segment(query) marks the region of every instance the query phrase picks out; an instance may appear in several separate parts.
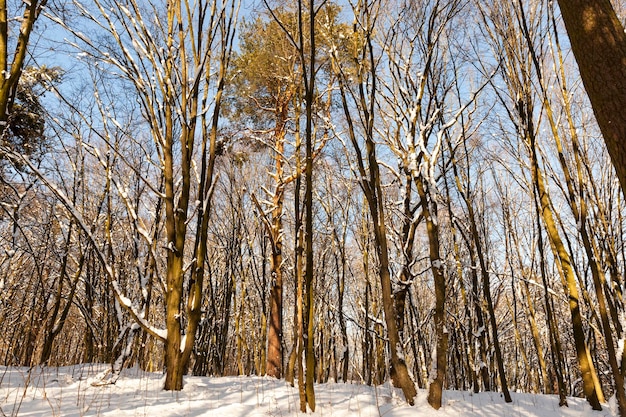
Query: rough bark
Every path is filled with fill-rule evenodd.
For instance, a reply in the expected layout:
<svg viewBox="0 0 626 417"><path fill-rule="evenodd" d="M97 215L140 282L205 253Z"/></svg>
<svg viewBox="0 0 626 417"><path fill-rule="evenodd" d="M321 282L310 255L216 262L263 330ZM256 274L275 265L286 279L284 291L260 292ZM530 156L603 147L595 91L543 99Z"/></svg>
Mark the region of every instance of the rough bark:
<svg viewBox="0 0 626 417"><path fill-rule="evenodd" d="M579 67L582 80L592 105L595 116L604 138L610 156L617 173L623 192L626 193L626 114L624 110L626 106L626 34L609 0L558 0L559 6L570 40L571 47Z"/></svg>
<svg viewBox="0 0 626 417"><path fill-rule="evenodd" d="M272 250L270 261L271 275L270 304L270 320L267 338L267 356L266 375L281 379L283 373L283 287L283 277L282 268L283 258L282 253L283 243L282 239L283 231L282 221L284 200L283 161L286 110L279 110L277 125L275 132L275 171L273 175L276 182L272 204L273 204L271 224L269 228Z"/></svg>

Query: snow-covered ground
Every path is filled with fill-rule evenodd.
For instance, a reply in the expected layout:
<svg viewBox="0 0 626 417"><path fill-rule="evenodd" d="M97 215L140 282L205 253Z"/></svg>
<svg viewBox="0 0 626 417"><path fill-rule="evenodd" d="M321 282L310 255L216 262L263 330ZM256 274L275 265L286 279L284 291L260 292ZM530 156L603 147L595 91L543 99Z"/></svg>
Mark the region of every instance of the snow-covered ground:
<svg viewBox="0 0 626 417"><path fill-rule="evenodd" d="M107 365L87 365L57 368L12 368L0 367L0 416L145 416L149 417L172 416L240 417L257 416L301 416L297 389L286 385L283 381L260 377L227 377L223 378L185 377L185 388L180 392L162 391L163 375L143 372L137 369L125 369L115 385L93 386L101 381ZM427 391L419 391L415 407L405 405L401 392L388 385L374 387L358 384L329 383L316 386L317 411L314 416L358 417L378 416L397 417L433 416L494 417L558 416L595 417L618 415L608 404L601 412L593 412L582 398L569 398L569 408L559 408L557 396L536 395L513 393L513 404L505 404L499 393L473 393L454 391L445 391L443 408L436 412L426 403Z"/></svg>

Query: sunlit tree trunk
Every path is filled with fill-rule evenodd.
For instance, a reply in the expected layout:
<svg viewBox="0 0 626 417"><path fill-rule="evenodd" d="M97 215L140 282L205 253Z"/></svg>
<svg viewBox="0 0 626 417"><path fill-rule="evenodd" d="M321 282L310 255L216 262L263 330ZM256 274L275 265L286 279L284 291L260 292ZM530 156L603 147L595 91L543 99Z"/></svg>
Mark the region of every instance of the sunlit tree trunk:
<svg viewBox="0 0 626 417"><path fill-rule="evenodd" d="M306 368L305 381L306 401L311 410L315 413L316 401L314 387L315 366L314 345L314 322L315 318L313 282L314 278L313 215L313 144L314 140L313 119L313 109L316 91L316 73L317 69L316 56L316 36L315 25L316 9L315 0L310 0L307 6L308 22L304 19L302 12L302 0L299 0L299 20L300 24L299 35L301 62L304 67L308 60L308 69L303 71L304 83L305 118L305 163L304 180L305 184L304 207L305 228L304 232L305 242L305 300L306 311L304 315L304 320L307 326L306 349L305 356ZM305 57L304 46L305 28L308 28L309 54Z"/></svg>
<svg viewBox="0 0 626 417"><path fill-rule="evenodd" d="M626 194L626 114L624 110L626 106L626 33L609 0L559 0L558 4L570 39L570 43L580 71L581 77L589 98L622 187L622 191Z"/></svg>
<svg viewBox="0 0 626 417"><path fill-rule="evenodd" d="M28 53L29 43L34 26L42 11L47 4L47 0L35 0L24 2L24 9L19 19L15 16L17 12L8 10L7 0L0 0L0 73L4 75L0 79L0 137L4 137L18 85ZM10 38L15 35L9 29L9 18L21 22L14 50L10 51L14 41Z"/></svg>
<svg viewBox="0 0 626 417"><path fill-rule="evenodd" d="M540 272L544 293L544 301L546 316L550 338L551 355L553 359L559 394L559 406L568 406L567 399L567 389L565 379L565 360L554 309L554 304L551 298L548 284L546 260L544 253L544 245L543 230L541 226L541 210L536 188L533 184L531 188L536 217L535 215L538 246Z"/></svg>
<svg viewBox="0 0 626 417"><path fill-rule="evenodd" d="M571 262L571 258L562 241L552 211L552 205L543 178L539 169L534 131L524 104L520 103L518 107L520 112L521 119L526 125L526 132L531 155L531 169L533 180L541 207L541 216L544 222L559 268L565 279L568 297L572 323L574 339L578 360L583 380L583 391L588 401L594 410L601 410L599 388L594 381L594 375L595 371L585 339L576 278Z"/></svg>

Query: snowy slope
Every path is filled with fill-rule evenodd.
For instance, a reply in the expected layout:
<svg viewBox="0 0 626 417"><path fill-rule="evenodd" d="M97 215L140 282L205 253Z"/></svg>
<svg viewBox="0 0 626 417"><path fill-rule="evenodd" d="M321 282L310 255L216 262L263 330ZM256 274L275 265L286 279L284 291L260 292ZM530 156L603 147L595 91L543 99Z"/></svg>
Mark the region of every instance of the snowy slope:
<svg viewBox="0 0 626 417"><path fill-rule="evenodd" d="M12 368L0 367L0 416L144 416L149 417L172 416L234 417L263 416L301 416L297 389L286 385L283 381L260 377L228 377L222 378L186 377L184 390L180 393L162 391L163 376L134 369L125 370L115 385L94 386L109 367L92 364L61 368ZM557 396L534 395L513 393L513 404L506 404L498 393L471 394L467 392L445 391L443 408L436 412L426 403L426 391L419 391L415 407L406 406L402 398L402 394L388 385L374 387L358 384L329 383L316 386L317 412L313 416L355 417L384 416L389 417L428 416L499 417L556 416L597 417L618 415L607 405L602 412L593 412L582 398L569 398L569 408L559 408Z"/></svg>

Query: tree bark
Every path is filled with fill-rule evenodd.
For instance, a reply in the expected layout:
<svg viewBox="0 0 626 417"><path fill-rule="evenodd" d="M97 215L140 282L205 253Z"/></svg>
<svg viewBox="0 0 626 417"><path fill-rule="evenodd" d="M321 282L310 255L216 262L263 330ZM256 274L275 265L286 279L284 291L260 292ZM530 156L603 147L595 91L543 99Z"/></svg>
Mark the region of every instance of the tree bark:
<svg viewBox="0 0 626 417"><path fill-rule="evenodd" d="M20 20L21 23L12 61L9 65L9 53L8 49L13 40L9 41L9 37L16 36L9 32L7 5L6 0L0 0L0 70L3 75L0 82L0 137L4 136L13 103L25 61L27 58L27 51L31 34L35 23L44 7L46 6L47 0L33 0L25 3L25 8Z"/></svg>
<svg viewBox="0 0 626 417"><path fill-rule="evenodd" d="M626 40L626 34L609 0L558 0L562 15L570 40L571 47L579 67L582 80L592 105L595 116L604 138L610 156L617 173L623 193L626 193L626 111Z"/></svg>
<svg viewBox="0 0 626 417"><path fill-rule="evenodd" d="M541 226L541 210L537 195L537 188L532 186L532 193L534 206L536 214L536 222L540 271L544 293L544 304L550 339L551 355L553 360L559 394L559 406L568 406L566 392L567 394L564 376L565 361L561 344L553 306L553 302L550 296L547 278L546 263L544 253L544 243L543 234Z"/></svg>
<svg viewBox="0 0 626 417"><path fill-rule="evenodd" d="M435 296L435 305L434 320L436 336L435 375L431 376L432 380L429 387L428 402L437 411L442 405L442 394L445 382L447 361L448 331L446 327L445 310L446 286L443 265L440 254L439 230L437 216L437 207L433 196L429 190L427 180L420 176L415 181L422 206L422 215L426 219L426 223L429 246L429 255L434 282Z"/></svg>
<svg viewBox="0 0 626 417"><path fill-rule="evenodd" d="M273 204L271 224L269 228L272 250L270 261L271 275L270 306L270 320L267 338L267 356L266 375L281 379L283 373L283 282L282 264L283 260L282 252L283 244L282 238L283 234L283 226L282 222L284 199L283 166L284 138L285 140L286 107L283 111L280 107L277 116L277 126L275 130L275 171L273 175L276 182L272 204Z"/></svg>

